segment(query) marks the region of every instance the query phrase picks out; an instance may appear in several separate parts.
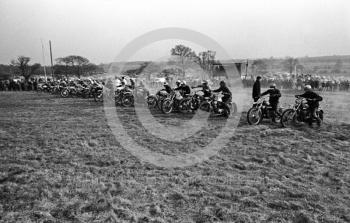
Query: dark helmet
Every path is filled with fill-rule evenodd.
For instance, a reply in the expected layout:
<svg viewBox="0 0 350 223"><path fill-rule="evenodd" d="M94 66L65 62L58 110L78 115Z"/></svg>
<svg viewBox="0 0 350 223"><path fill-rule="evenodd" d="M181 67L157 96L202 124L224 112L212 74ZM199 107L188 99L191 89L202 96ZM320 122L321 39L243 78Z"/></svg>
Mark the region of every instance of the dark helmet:
<svg viewBox="0 0 350 223"><path fill-rule="evenodd" d="M259 80L263 77L260 76L256 76L258 77L255 79Z"/></svg>
<svg viewBox="0 0 350 223"><path fill-rule="evenodd" d="M220 86L226 86L226 85L225 81L220 81Z"/></svg>

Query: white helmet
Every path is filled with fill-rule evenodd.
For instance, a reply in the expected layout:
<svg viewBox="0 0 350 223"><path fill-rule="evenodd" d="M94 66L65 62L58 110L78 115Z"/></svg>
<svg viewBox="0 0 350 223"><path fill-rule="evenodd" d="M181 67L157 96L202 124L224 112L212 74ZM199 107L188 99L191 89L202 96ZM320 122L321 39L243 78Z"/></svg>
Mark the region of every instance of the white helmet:
<svg viewBox="0 0 350 223"><path fill-rule="evenodd" d="M185 85L186 85L186 81L182 81L182 84Z"/></svg>
<svg viewBox="0 0 350 223"><path fill-rule="evenodd" d="M304 89L305 91L309 90L313 90L312 89L311 85L305 85Z"/></svg>

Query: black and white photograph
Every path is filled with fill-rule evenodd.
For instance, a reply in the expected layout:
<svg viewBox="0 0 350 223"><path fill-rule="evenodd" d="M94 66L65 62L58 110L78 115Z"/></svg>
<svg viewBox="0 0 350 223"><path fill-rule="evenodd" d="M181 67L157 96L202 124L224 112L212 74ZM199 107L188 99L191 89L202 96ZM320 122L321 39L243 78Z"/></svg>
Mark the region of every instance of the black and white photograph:
<svg viewBox="0 0 350 223"><path fill-rule="evenodd" d="M200 0L0 0L0 223L83 223L88 222L133 223L350 223L350 2L346 0L224 0L216 1Z"/></svg>

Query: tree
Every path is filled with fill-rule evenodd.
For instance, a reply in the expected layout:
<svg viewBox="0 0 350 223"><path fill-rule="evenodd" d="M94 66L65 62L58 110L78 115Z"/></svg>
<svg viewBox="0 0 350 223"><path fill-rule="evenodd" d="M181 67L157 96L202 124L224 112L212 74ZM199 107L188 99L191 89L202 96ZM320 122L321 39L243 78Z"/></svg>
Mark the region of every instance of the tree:
<svg viewBox="0 0 350 223"><path fill-rule="evenodd" d="M20 75L24 77L26 82L28 81L31 76L41 68L41 65L37 63L36 63L33 65L29 65L30 59L30 57L20 56L18 56L16 60L12 60L11 63L19 72Z"/></svg>
<svg viewBox="0 0 350 223"><path fill-rule="evenodd" d="M185 75L185 63L187 59L194 61L198 59L198 57L194 51L190 48L186 46L182 45L176 45L175 47L171 49L171 55L176 56L178 56L180 59L181 64L182 68L183 75Z"/></svg>
<svg viewBox="0 0 350 223"><path fill-rule="evenodd" d="M74 56L73 59L74 63L76 64L78 69L77 70L77 75L79 79L83 73L83 66L89 64L89 60L86 58L79 56Z"/></svg>
<svg viewBox="0 0 350 223"><path fill-rule="evenodd" d="M199 63L201 67L205 70L209 71L209 72L213 71L213 65L215 61L216 52L208 50L209 51L200 52L198 57L199 59Z"/></svg>
<svg viewBox="0 0 350 223"><path fill-rule="evenodd" d="M87 65L90 68L89 61L88 59L81 56L75 55L71 55L69 56L68 56L56 59L56 63L57 61L58 65L65 66L65 75L67 76L70 74L74 74L80 78L83 74L84 76L84 69ZM57 67L60 72L62 70L58 67ZM90 69L88 71L92 71Z"/></svg>
<svg viewBox="0 0 350 223"><path fill-rule="evenodd" d="M282 63L283 68L291 74L293 73L293 71L299 63L298 59L290 57L287 57Z"/></svg>

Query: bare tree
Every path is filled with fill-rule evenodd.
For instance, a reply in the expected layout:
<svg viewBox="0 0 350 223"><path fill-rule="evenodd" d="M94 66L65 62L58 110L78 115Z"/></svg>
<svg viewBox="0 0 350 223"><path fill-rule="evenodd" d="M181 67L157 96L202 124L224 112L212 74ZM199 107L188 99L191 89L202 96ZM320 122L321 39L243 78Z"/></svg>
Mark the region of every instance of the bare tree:
<svg viewBox="0 0 350 223"><path fill-rule="evenodd" d="M187 59L190 59L191 61L195 61L199 58L198 57L194 51L190 48L186 46L182 45L176 45L175 47L171 49L171 55L176 56L178 56L180 59L181 64L182 68L183 75L185 75L185 63Z"/></svg>
<svg viewBox="0 0 350 223"><path fill-rule="evenodd" d="M40 69L41 65L37 63L33 65L29 65L30 59L31 61L30 57L20 56L18 56L17 59L11 61L11 65L12 65L18 70L20 75L24 77L26 82L27 82L32 75L37 71Z"/></svg>

